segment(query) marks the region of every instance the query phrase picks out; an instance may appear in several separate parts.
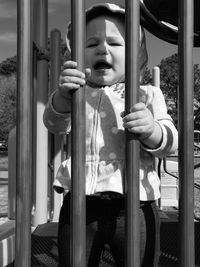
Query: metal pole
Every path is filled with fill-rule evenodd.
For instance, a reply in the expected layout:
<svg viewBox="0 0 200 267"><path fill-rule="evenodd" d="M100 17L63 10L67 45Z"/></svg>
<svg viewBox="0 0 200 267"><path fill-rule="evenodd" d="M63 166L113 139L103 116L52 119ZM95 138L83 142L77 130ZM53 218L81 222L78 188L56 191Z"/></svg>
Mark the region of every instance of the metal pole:
<svg viewBox="0 0 200 267"><path fill-rule="evenodd" d="M47 222L48 214L47 210L48 200L48 135L48 131L43 123L43 115L47 101L48 95L48 60L44 57L40 59L40 54L37 54L37 66L36 89L36 121L35 125L36 129L36 169L36 175L35 179L36 185L35 211L33 221L34 226ZM48 36L48 0L34 0L34 19L35 33L34 40L38 48L42 50L38 52L46 52L47 48Z"/></svg>
<svg viewBox="0 0 200 267"><path fill-rule="evenodd" d="M152 75L153 85L156 87L160 88L160 68L158 66L154 66L152 71ZM159 166L161 162L161 160L157 158L156 157L154 162L155 166L155 170L156 169L159 176L161 178L160 172L160 168ZM160 207L161 205L161 200L160 198L156 201L158 206ZM161 191L161 187L160 185L160 189Z"/></svg>
<svg viewBox="0 0 200 267"><path fill-rule="evenodd" d="M32 0L17 0L17 29L18 33L17 44L18 71L17 88L17 142L16 167L17 171L16 192L16 227L15 250L15 267L27 267L31 266L31 215L32 193L32 118L32 112L33 108L32 101Z"/></svg>
<svg viewBox="0 0 200 267"><path fill-rule="evenodd" d="M193 115L193 42L193 1L187 0L181 0L179 3L179 45L178 49L179 57L179 97L179 166L180 188L180 197L179 201L180 215L180 266L182 267L195 266L194 259L194 216L193 212L194 208L194 183L193 179L194 175L194 159L193 157L194 153L193 140L194 136Z"/></svg>
<svg viewBox="0 0 200 267"><path fill-rule="evenodd" d="M84 88L81 88L73 94L72 115L72 183L71 206L71 214L72 240L71 244L72 254L72 262L71 266L76 267L82 267L86 266L86 258L85 254L86 240L86 227L85 188L85 92ZM85 9L84 0L72 0L71 3L72 33L72 59L78 62L78 69L83 71L84 67L85 27Z"/></svg>
<svg viewBox="0 0 200 267"><path fill-rule="evenodd" d="M58 89L59 78L61 63L60 45L61 41L61 34L59 30L55 29L51 31L51 50L50 71L50 91L53 92L57 87ZM51 141L53 139L54 143L53 141L54 148L52 149L53 151L53 159L52 157L53 162L54 172L53 171L54 177L55 180L56 172L61 164L62 158L62 154L61 147L63 139L64 138L60 135L54 135L50 134ZM58 194L55 191L51 193L51 198L53 198L52 202L53 204L52 210L53 214L52 213L54 222L58 221L59 217L60 209L62 201L62 195Z"/></svg>
<svg viewBox="0 0 200 267"><path fill-rule="evenodd" d="M160 68L156 66L154 67L153 68L152 75L153 73L152 77L153 75L153 85L160 88Z"/></svg>
<svg viewBox="0 0 200 267"><path fill-rule="evenodd" d="M126 133L126 161L125 172L127 185L126 200L126 267L140 267L140 252L139 209L139 145L138 141L134 140L127 130ZM139 0L126 0L126 67L125 65L126 73L126 83L125 106L126 113L129 113L131 108L134 104L138 102L139 74L138 66L139 36Z"/></svg>
<svg viewBox="0 0 200 267"><path fill-rule="evenodd" d="M59 30L57 29L53 29L50 34L51 38L50 37L51 46L50 53L51 51L50 69L50 91L52 92L57 89L59 81L60 70L61 64L61 34Z"/></svg>

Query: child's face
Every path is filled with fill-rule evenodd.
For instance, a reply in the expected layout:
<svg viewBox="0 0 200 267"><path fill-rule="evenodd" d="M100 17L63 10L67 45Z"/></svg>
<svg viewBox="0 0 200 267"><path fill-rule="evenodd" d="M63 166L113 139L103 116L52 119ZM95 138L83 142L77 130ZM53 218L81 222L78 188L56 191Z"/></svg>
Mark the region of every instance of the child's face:
<svg viewBox="0 0 200 267"><path fill-rule="evenodd" d="M86 41L86 67L91 68L91 76L89 77L89 81L94 84L99 86L112 85L118 82L124 81L125 73L125 34L124 25L122 21L117 18L108 16L100 16L88 22L87 26Z"/></svg>

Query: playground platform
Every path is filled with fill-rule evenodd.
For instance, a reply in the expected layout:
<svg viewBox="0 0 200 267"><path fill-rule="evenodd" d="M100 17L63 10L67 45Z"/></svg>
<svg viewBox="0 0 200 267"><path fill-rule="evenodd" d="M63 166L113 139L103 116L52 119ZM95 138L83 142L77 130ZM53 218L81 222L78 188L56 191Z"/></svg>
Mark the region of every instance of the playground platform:
<svg viewBox="0 0 200 267"><path fill-rule="evenodd" d="M33 231L32 236L32 247L31 266L34 267L45 266L52 267L56 267L58 262L57 239L57 231L58 223L46 223L40 225ZM179 246L178 239L178 231L179 227L178 220L178 212L174 210L166 212L160 211L161 225L161 250L159 267L174 267L178 266L178 250ZM2 243L5 243L6 240L2 241L3 237L1 234L2 231L4 233L4 237L8 238L6 248L9 252L7 255L7 260L10 260L9 264L0 266L14 267L14 221L10 221L0 226L0 248L2 249ZM196 267L200 266L200 255L199 251L200 245L200 222L195 221L195 265ZM99 267L115 267L114 261L109 251L109 246L105 246L105 250L102 254L101 263L100 261ZM6 254L4 251L4 257ZM5 232L5 227L7 228Z"/></svg>

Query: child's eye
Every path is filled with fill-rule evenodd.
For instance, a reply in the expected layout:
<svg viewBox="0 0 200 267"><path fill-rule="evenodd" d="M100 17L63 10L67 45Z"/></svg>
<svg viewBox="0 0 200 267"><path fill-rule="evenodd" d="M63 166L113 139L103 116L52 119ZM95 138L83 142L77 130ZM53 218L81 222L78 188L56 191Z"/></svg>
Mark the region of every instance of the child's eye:
<svg viewBox="0 0 200 267"><path fill-rule="evenodd" d="M112 38L108 38L107 41L110 46L123 46L124 44L124 42L122 38L114 37L110 37Z"/></svg>
<svg viewBox="0 0 200 267"><path fill-rule="evenodd" d="M124 45L120 42L112 41L108 44L111 46L122 46Z"/></svg>
<svg viewBox="0 0 200 267"><path fill-rule="evenodd" d="M115 42L109 44L112 46L121 46L121 44L119 43L113 43Z"/></svg>
<svg viewBox="0 0 200 267"><path fill-rule="evenodd" d="M92 44L88 44L87 43L86 48L89 48L97 46L97 44L95 43L90 43Z"/></svg>

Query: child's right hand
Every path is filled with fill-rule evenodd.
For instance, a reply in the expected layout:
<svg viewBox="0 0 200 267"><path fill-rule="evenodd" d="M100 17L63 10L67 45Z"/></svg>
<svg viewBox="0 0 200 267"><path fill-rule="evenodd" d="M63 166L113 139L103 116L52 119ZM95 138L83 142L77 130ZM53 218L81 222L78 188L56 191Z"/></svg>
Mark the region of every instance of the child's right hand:
<svg viewBox="0 0 200 267"><path fill-rule="evenodd" d="M63 65L62 71L59 78L59 86L58 90L61 96L62 96L67 99L71 98L71 93L75 90L79 89L80 87L85 85L86 81L86 76L87 78L90 74L90 69L85 69L85 73L82 72L77 69L78 64L74 61L66 61Z"/></svg>

